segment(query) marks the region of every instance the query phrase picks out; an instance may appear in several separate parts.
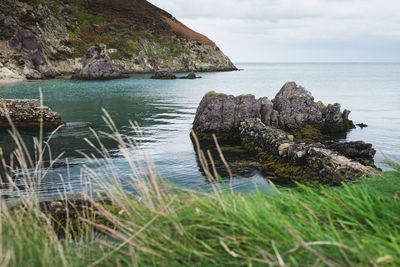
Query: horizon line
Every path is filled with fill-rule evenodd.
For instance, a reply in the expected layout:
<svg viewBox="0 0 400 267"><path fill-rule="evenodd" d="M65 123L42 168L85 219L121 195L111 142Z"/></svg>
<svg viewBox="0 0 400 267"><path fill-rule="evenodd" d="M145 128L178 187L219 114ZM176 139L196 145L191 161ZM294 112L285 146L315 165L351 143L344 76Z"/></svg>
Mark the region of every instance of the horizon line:
<svg viewBox="0 0 400 267"><path fill-rule="evenodd" d="M234 64L400 64L400 61L233 61Z"/></svg>

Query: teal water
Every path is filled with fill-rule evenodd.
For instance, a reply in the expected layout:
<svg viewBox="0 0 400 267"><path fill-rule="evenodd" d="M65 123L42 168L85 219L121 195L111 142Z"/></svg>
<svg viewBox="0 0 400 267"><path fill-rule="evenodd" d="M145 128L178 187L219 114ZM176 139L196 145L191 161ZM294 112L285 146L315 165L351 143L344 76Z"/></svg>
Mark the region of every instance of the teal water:
<svg viewBox="0 0 400 267"><path fill-rule="evenodd" d="M140 151L131 152L140 158L143 150L151 156L161 176L180 186L206 189L210 186L198 165L195 152L189 134L197 107L203 95L210 90L237 95L250 93L258 97L266 96L272 99L286 81L294 81L310 90L316 99L328 103L340 102L343 108L352 110L350 117L357 123L362 122L368 124L368 128L351 130L345 140L362 140L372 143L378 151L376 159L377 163L383 160L384 155L400 161L400 64L368 64L342 63L306 64L249 64L244 63L236 65L244 71L216 73L202 73L203 79L162 81L149 79L150 75L134 75L129 79L99 82L54 80L0 85L0 98L38 98L38 87L42 88L45 104L61 114L68 126L55 135L52 142L52 151L54 155L65 152L65 156L60 160L55 169L49 172L40 189L43 195L50 195L64 188L67 182L71 191L82 191L81 176L81 167L88 162L75 151L92 152L84 137L94 140L86 125L89 125L98 131L105 130L106 126L102 119L102 107L107 110L122 133L140 140ZM246 177L235 177L233 185L237 190L248 190L255 185L266 190L270 189L268 183L255 171ZM130 169L118 151L116 144L102 137L107 147L111 150L118 175L122 180L130 175ZM11 139L3 130L0 134L0 145L7 154L13 149ZM143 137L137 137L129 125L128 120L137 121L143 132ZM22 134L28 143L36 133L23 130ZM0 194L12 194L4 189ZM63 181L58 177L63 176ZM71 165L66 167L67 162Z"/></svg>

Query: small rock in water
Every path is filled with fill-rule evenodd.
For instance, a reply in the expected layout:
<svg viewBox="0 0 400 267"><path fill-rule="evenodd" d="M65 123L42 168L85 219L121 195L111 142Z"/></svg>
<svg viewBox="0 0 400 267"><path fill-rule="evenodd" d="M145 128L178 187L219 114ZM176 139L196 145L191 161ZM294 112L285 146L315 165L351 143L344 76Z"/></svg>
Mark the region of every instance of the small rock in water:
<svg viewBox="0 0 400 267"><path fill-rule="evenodd" d="M192 70L192 72L187 75L188 76L180 77L180 79L189 79L193 80L194 79L198 79L203 78L199 76L199 78Z"/></svg>
<svg viewBox="0 0 400 267"><path fill-rule="evenodd" d="M363 123L360 123L356 125L359 127L362 128L368 127L368 125Z"/></svg>
<svg viewBox="0 0 400 267"><path fill-rule="evenodd" d="M165 80L171 79L176 79L176 75L174 73L172 69L168 68L164 68L159 70L150 78L153 79L167 79Z"/></svg>

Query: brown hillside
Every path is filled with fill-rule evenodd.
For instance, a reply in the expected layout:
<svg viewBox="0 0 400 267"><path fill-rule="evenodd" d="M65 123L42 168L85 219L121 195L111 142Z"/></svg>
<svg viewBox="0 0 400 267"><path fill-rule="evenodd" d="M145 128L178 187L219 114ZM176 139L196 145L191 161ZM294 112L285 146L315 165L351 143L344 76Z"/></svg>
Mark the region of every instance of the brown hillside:
<svg viewBox="0 0 400 267"><path fill-rule="evenodd" d="M153 5L145 0L76 0L75 4L92 14L115 20L124 20L133 27L135 32L146 31L151 31L153 35L160 37L169 36L173 33L184 36L190 39L215 46L215 43L205 36L192 30L181 23L168 13Z"/></svg>

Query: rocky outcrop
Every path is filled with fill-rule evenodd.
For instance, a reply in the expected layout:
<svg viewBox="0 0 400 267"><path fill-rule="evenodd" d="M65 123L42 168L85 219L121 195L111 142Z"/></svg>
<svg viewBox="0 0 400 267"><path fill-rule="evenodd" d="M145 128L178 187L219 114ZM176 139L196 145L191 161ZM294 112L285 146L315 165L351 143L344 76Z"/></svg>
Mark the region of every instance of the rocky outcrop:
<svg viewBox="0 0 400 267"><path fill-rule="evenodd" d="M172 68L175 72L204 71L224 71L236 69L227 56L208 38L188 28L169 14L144 0L122 0L108 1L96 0L80 1L46 0L38 1L4 0L0 2L0 63L15 75L35 79L51 78L57 75L78 73L83 67L80 60L89 47L102 42L109 47L110 55L113 65L124 73L149 73L162 68Z"/></svg>
<svg viewBox="0 0 400 267"><path fill-rule="evenodd" d="M337 152L344 156L348 158L359 162L365 165L374 166L374 158L376 151L372 146L372 144L366 143L362 141L352 141L354 142L334 143L336 142L331 143L327 143L327 148Z"/></svg>
<svg viewBox="0 0 400 267"><path fill-rule="evenodd" d="M44 129L52 130L62 125L65 125L65 123L57 112L52 111L49 107L41 106L40 101L33 99L0 99L0 127L10 127L10 120L15 127L20 128L39 128L42 123Z"/></svg>
<svg viewBox="0 0 400 267"><path fill-rule="evenodd" d="M193 128L196 132L207 133L224 133L237 131L240 122L246 118L260 118L262 122L268 126L273 126L290 132L308 126L312 126L325 133L340 132L344 132L349 129L354 128L354 124L348 118L350 111L346 110L341 112L339 103L326 106L321 102L314 102L314 98L309 91L293 82L288 82L281 89L272 101L265 97L257 99L252 95L244 95L236 97L230 95L220 94L213 92L207 93L203 98L197 110Z"/></svg>
<svg viewBox="0 0 400 267"><path fill-rule="evenodd" d="M311 93L301 86L299 86L294 82L287 82L278 93L273 101L275 110L279 112L280 128L290 131L310 125L318 128L327 133L336 132L342 132L355 127L354 124L348 118L350 111L345 110L341 113L341 106L337 103L326 106L321 102L315 102Z"/></svg>
<svg viewBox="0 0 400 267"><path fill-rule="evenodd" d="M329 184L338 184L367 174L373 171L373 158L376 152L371 145L360 142L337 143L333 141L323 143L314 141L315 138L305 138L297 133L302 129L321 135L336 132L346 132L349 128L353 128L353 124L348 118L350 111L340 111L340 103L326 106L320 102L316 103L310 92L292 82L285 84L272 102L266 97L257 99L252 95L233 96L211 92L204 96L197 110L193 126L194 132L206 142L209 134L216 134L225 140L234 139L239 135L242 144L248 149L256 153L262 164L262 169L264 173L273 175L277 180L289 182L295 180L299 181L318 182Z"/></svg>
<svg viewBox="0 0 400 267"><path fill-rule="evenodd" d="M289 173L294 168L295 172L285 177L277 177L277 181L288 182L292 180L317 182L327 184L336 185L342 182L352 180L358 177L366 175L373 172L373 168L365 166L358 162L352 160L320 143L300 143L294 141L293 136L282 130L263 124L260 119L246 119L241 124L239 129L241 137L248 141L252 142L268 154L274 165L267 165L272 172L279 175L283 171L279 169L284 167L284 172Z"/></svg>
<svg viewBox="0 0 400 267"><path fill-rule="evenodd" d="M231 95L220 94L213 92L208 92L203 98L197 110L195 119L193 124L193 128L196 133L232 133L238 131L241 121L248 118L259 118L260 116L262 100L257 99L252 95L246 95L235 97Z"/></svg>
<svg viewBox="0 0 400 267"><path fill-rule="evenodd" d="M123 78L120 71L114 68L110 58L107 52L107 47L103 44L99 44L101 45L96 45L90 48L87 52L82 59L83 67L81 71L77 74L72 77L73 79L92 80L106 80Z"/></svg>
<svg viewBox="0 0 400 267"><path fill-rule="evenodd" d="M161 69L154 73L154 75L150 78L155 79L170 80L175 79L177 78L172 69L168 68L163 68L165 69Z"/></svg>

